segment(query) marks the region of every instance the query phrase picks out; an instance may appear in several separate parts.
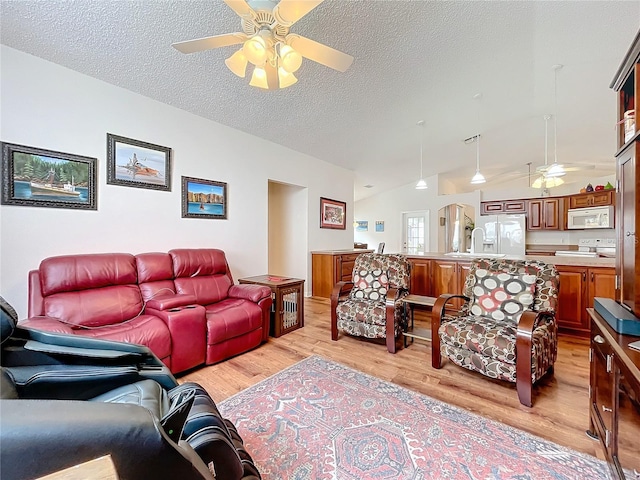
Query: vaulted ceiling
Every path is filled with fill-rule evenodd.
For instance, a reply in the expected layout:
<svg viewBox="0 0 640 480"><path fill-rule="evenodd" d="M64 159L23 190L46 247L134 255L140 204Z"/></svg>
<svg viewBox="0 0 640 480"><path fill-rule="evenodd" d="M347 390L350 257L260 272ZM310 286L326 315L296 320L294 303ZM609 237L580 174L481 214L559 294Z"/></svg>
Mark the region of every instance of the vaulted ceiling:
<svg viewBox="0 0 640 480"><path fill-rule="evenodd" d="M223 61L238 49L231 46L185 56L170 46L175 42L242 30L238 16L222 1L90 0L0 1L0 41L6 45L317 158L354 171L356 199L419 180L421 134L425 177L438 173L463 192L474 188L468 183L475 170L476 149L462 140L481 132L481 170L489 181L481 188L527 185L526 171L544 163L544 114L557 114L557 150L560 163L579 164L589 169L588 176L614 172L616 100L608 85L640 25L640 1L577 2L557 1L456 2L377 0L326 0L293 26L290 30L354 56L355 60L345 74L305 59L297 74L298 84L272 92L255 88L228 70ZM564 64L554 81L553 64ZM550 143L553 147L553 129L550 123ZM424 128L416 126L419 120L425 120Z"/></svg>

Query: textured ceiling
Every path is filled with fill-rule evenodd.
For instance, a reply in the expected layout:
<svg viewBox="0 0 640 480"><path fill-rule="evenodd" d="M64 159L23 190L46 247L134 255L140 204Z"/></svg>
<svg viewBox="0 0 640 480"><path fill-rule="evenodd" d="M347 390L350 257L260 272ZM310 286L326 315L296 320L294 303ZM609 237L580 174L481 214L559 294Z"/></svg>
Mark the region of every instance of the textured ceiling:
<svg viewBox="0 0 640 480"><path fill-rule="evenodd" d="M223 63L238 47L226 47L187 56L172 48L170 43L242 30L239 18L223 1L162 1L158 0L0 1L0 41L6 45L229 126L354 171L356 199L418 180L420 167L420 135L424 139L424 177L439 173L461 191L470 190L469 180L475 169L475 145L466 145L462 140L481 132L481 169L489 181L482 189L514 186L510 172L527 172L527 163L544 164L544 114L554 113L554 64L564 64L557 77L558 158L561 162L595 166L613 174L615 143L615 94L607 87L640 25L640 2L595 2L453 2L377 0L326 0L292 27L291 31L355 56L354 64L344 74L305 59L297 75L299 83L280 91L264 91L248 86L248 79L237 78ZM415 124L422 119L426 121L423 130Z"/></svg>

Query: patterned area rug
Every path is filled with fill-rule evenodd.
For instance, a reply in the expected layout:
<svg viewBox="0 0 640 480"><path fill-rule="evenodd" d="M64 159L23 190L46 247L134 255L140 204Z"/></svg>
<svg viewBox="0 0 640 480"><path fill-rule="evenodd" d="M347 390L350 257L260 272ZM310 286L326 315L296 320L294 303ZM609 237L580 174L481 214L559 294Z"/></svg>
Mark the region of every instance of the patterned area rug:
<svg viewBox="0 0 640 480"><path fill-rule="evenodd" d="M607 465L598 459L566 448L494 421L487 419L314 355L220 403L220 411L236 425L265 480L288 479L302 480L311 479L363 480L370 479L516 479L520 480L567 479L609 479Z"/></svg>

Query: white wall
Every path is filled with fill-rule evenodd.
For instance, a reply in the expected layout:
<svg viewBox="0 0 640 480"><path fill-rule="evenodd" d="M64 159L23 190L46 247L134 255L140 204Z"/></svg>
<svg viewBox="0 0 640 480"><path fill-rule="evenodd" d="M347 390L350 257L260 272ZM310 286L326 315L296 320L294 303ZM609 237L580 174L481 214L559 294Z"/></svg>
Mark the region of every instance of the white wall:
<svg viewBox="0 0 640 480"><path fill-rule="evenodd" d="M305 187L308 193L307 216L308 235L305 286L310 291L311 250L351 248L353 240L352 218L348 219L346 231L319 229L319 196L346 200L348 213L353 211L353 174L349 171L139 95L10 48L0 46L1 136L2 141L98 158L97 211L11 206L0 206L0 293L17 309L21 318L26 315L28 271L37 267L42 259L53 255L81 253L166 251L172 248L220 248L226 252L234 277L265 274L268 267L268 179ZM106 184L106 133L110 133L173 148L172 192L165 192ZM228 182L228 220L181 219L181 175Z"/></svg>
<svg viewBox="0 0 640 480"><path fill-rule="evenodd" d="M394 253L401 252L402 244L402 213L407 212L424 210L429 212L429 251L438 251L438 230L439 221L438 210L448 204L457 203L471 205L478 213L480 204L480 192L476 191L464 194L438 195L438 180L437 175L426 179L429 188L425 190L416 190L413 183L355 202L355 220L368 220L370 229L366 232L354 232L354 241L368 243L370 248L377 248L378 242L385 242L385 253ZM378 219L385 222L383 233L375 232L375 223Z"/></svg>
<svg viewBox="0 0 640 480"><path fill-rule="evenodd" d="M307 189L297 186L284 184L276 182L269 182L268 193L269 212L268 229L269 240L268 265L268 273L276 275L299 278L305 278L306 273L308 217L308 208Z"/></svg>

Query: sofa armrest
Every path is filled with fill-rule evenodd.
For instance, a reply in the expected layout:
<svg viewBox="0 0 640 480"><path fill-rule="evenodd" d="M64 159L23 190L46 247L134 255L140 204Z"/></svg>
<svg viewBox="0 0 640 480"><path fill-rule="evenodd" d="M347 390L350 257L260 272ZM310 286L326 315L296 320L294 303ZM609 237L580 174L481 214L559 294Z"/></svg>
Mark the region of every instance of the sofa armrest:
<svg viewBox="0 0 640 480"><path fill-rule="evenodd" d="M228 297L233 298L238 298L248 300L257 303L263 299L271 296L271 289L265 286L250 284L241 284L239 285L233 285L229 288Z"/></svg>
<svg viewBox="0 0 640 480"><path fill-rule="evenodd" d="M196 296L192 294L175 294L173 295L167 295L155 297L146 302L146 307L156 310L163 311L181 307L196 303Z"/></svg>
<svg viewBox="0 0 640 480"><path fill-rule="evenodd" d="M73 335L75 330L72 327L56 318L45 316L35 316L19 321L18 326L26 329L41 330L49 332L59 333Z"/></svg>
<svg viewBox="0 0 640 480"><path fill-rule="evenodd" d="M172 348L171 353L171 371L176 374L199 365L205 362L206 352L206 315L205 308L201 305L190 305L162 310L157 310L148 304L145 313L159 317L168 327L171 337ZM184 295L184 297L194 297L191 295Z"/></svg>

